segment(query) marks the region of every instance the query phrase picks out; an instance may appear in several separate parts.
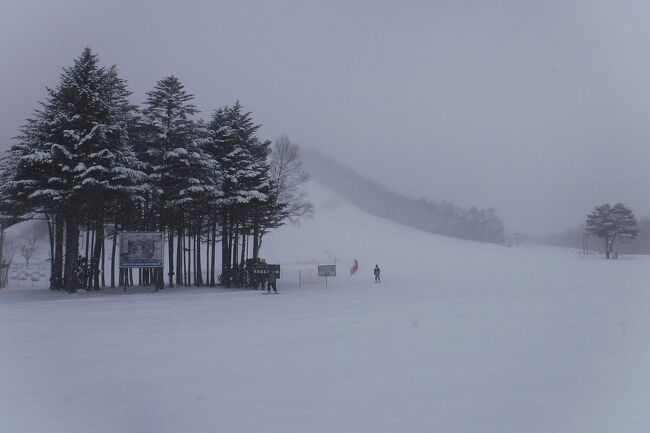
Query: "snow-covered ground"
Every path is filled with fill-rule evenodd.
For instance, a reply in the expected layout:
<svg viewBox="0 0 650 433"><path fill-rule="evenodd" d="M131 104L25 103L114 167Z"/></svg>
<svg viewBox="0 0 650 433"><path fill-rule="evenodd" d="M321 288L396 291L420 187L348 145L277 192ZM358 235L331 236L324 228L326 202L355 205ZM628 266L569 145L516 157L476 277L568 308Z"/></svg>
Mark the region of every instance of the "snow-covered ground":
<svg viewBox="0 0 650 433"><path fill-rule="evenodd" d="M316 218L297 227L285 227L269 235L262 248L267 258L284 266L278 296L262 296L260 292L201 289L172 289L160 293L64 295L41 289L13 288L0 290L0 432L22 433L131 432L446 432L481 433L564 432L649 432L650 422L650 259L635 256L609 262L595 256L584 258L569 250L542 248L508 248L438 237L367 215L321 187L311 185L311 195L318 207ZM298 270L303 277L316 268L313 262L332 263L336 260L339 275L324 283L310 277L298 288ZM376 262L382 267L383 284L373 284L372 268ZM348 269L354 257L360 262L359 274L350 277Z"/></svg>

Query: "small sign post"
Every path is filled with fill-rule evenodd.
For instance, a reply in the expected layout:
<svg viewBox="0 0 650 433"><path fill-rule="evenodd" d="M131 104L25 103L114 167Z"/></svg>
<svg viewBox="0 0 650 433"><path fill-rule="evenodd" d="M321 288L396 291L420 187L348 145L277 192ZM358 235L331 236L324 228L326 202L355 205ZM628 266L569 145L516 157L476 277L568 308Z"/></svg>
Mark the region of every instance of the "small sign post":
<svg viewBox="0 0 650 433"><path fill-rule="evenodd" d="M323 276L325 277L325 281L326 287L327 289L327 280L329 276L336 276L336 265L318 265L318 276Z"/></svg>

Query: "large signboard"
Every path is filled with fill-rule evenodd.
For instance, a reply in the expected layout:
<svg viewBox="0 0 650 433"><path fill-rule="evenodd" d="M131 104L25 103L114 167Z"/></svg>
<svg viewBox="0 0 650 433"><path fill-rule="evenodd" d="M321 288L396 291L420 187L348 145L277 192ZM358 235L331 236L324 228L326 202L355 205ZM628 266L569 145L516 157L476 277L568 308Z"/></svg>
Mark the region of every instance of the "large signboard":
<svg viewBox="0 0 650 433"><path fill-rule="evenodd" d="M252 265L251 270L252 274L264 277L272 272L276 273L275 274L277 279L280 279L280 265L270 264L257 264Z"/></svg>
<svg viewBox="0 0 650 433"><path fill-rule="evenodd" d="M119 266L127 268L164 267L163 247L164 243L164 234L161 232L125 232L120 234Z"/></svg>
<svg viewBox="0 0 650 433"><path fill-rule="evenodd" d="M318 276L336 276L336 265L318 265Z"/></svg>

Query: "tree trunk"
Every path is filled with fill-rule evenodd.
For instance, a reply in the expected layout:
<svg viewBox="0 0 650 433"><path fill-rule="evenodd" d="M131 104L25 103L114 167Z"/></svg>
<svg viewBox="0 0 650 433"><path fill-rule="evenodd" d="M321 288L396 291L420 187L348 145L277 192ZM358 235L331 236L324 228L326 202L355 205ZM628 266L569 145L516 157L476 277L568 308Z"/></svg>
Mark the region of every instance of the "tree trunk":
<svg viewBox="0 0 650 433"><path fill-rule="evenodd" d="M183 236L183 243L184 265L183 263L184 282L185 286L190 286L191 284L190 280L191 272L190 252L191 250L189 245L188 236Z"/></svg>
<svg viewBox="0 0 650 433"><path fill-rule="evenodd" d="M183 244L182 240L183 236L182 230L179 228L177 231L177 235L176 268L176 285L183 285L182 270L184 260L183 249Z"/></svg>
<svg viewBox="0 0 650 433"><path fill-rule="evenodd" d="M54 221L49 214L45 213L45 216L47 220L49 240L50 242L50 290L55 290L53 277L54 273L54 247L55 243L54 236ZM0 257L2 257L3 242L0 242ZM2 234L0 232L0 237ZM0 230L2 230L1 226ZM1 259L0 263L2 263Z"/></svg>
<svg viewBox="0 0 650 433"><path fill-rule="evenodd" d="M241 250L240 265L243 269L245 267L245 263L246 255L245 257L246 251L246 242L247 238L246 234L242 234Z"/></svg>
<svg viewBox="0 0 650 433"><path fill-rule="evenodd" d="M193 256L194 251L193 242L193 235L188 234L185 240L186 244L187 264L187 285L191 286L195 280Z"/></svg>
<svg viewBox="0 0 650 433"><path fill-rule="evenodd" d="M90 275L90 271L89 267L90 263L89 256L90 252L89 248L90 244L90 236L91 238L90 229L90 222L87 218L86 222L85 243L85 261L83 269L83 274L84 280L79 282L84 289L88 289L89 285L88 283Z"/></svg>
<svg viewBox="0 0 650 433"><path fill-rule="evenodd" d="M105 243L104 236L102 237L101 250L101 268L100 272L101 278L101 287L104 288L106 287L105 276L105 254L106 256L105 247Z"/></svg>
<svg viewBox="0 0 650 433"><path fill-rule="evenodd" d="M609 241L609 245L607 254L607 258L610 259L610 258L613 259L614 258L613 249L615 243L616 235L617 234L614 234Z"/></svg>
<svg viewBox="0 0 650 433"><path fill-rule="evenodd" d="M51 278L54 290L63 290L63 263L64 245L64 219L58 212L55 216L55 249L53 259L53 264L51 274Z"/></svg>
<svg viewBox="0 0 650 433"><path fill-rule="evenodd" d="M156 283L156 288L160 290L164 289L164 272L163 268L158 268L156 271L157 280Z"/></svg>
<svg viewBox="0 0 650 433"><path fill-rule="evenodd" d="M115 288L115 275L116 255L116 250L118 231L118 224L119 223L115 222L112 242L111 261L111 288Z"/></svg>
<svg viewBox="0 0 650 433"><path fill-rule="evenodd" d="M224 209L222 213L222 255L221 284L227 287L230 287L230 252L228 242L229 237L228 228L228 212Z"/></svg>
<svg viewBox="0 0 650 433"><path fill-rule="evenodd" d="M211 224L209 220L208 221L206 227L206 247L205 260L206 277L204 282L206 286L209 285L210 260L210 239L211 241L210 232Z"/></svg>
<svg viewBox="0 0 650 433"><path fill-rule="evenodd" d="M212 222L212 234L211 255L210 278L210 286L213 287L215 286L215 277L216 255L216 230L217 224L216 220Z"/></svg>
<svg viewBox="0 0 650 433"><path fill-rule="evenodd" d="M200 232L201 222L199 219L198 230L199 230L195 237L196 241L195 242L195 266L196 270L195 279L195 283L198 287L203 285L202 269L201 252L201 236Z"/></svg>
<svg viewBox="0 0 650 433"><path fill-rule="evenodd" d="M188 273L189 285L196 285L196 247L195 243L196 239L194 234L189 234L187 239L188 245L188 263L190 271Z"/></svg>
<svg viewBox="0 0 650 433"><path fill-rule="evenodd" d="M228 261L229 265L229 271L231 287L234 287L236 275L235 262L233 255L233 251L235 247L233 241L236 235L235 230L236 230L236 226L235 222L237 218L233 210L233 212L229 220L229 226L228 231L229 235L228 240L228 250L230 254Z"/></svg>
<svg viewBox="0 0 650 433"><path fill-rule="evenodd" d="M259 240L260 236L259 223L259 205L257 202L254 207L254 216L253 239L253 260L256 261L259 257L259 244L260 244Z"/></svg>
<svg viewBox="0 0 650 433"><path fill-rule="evenodd" d="M170 225L168 232L168 269L169 287L172 288L174 287L174 283L173 279L174 275L174 265L173 261L174 253L174 247L173 230Z"/></svg>
<svg viewBox="0 0 650 433"><path fill-rule="evenodd" d="M92 282L92 286L94 290L99 290L100 286L100 261L102 246L104 239L104 230L103 217L101 213L96 222L95 235L93 241L92 267L91 265L93 278Z"/></svg>
<svg viewBox="0 0 650 433"><path fill-rule="evenodd" d="M266 232L261 232L259 236L257 247L258 252L258 256L261 250L261 246L262 246L265 233Z"/></svg>
<svg viewBox="0 0 650 433"><path fill-rule="evenodd" d="M234 272L236 279L236 285L240 287L240 276L238 258L238 247L239 233L238 224L233 228L232 251L233 256L232 259L232 268Z"/></svg>
<svg viewBox="0 0 650 433"><path fill-rule="evenodd" d="M71 293L76 292L79 286L78 275L79 237L80 229L78 220L73 216L68 216L66 219L66 234L65 257L65 265L64 284L65 290Z"/></svg>
<svg viewBox="0 0 650 433"><path fill-rule="evenodd" d="M240 278L242 282L242 285L247 286L249 283L246 273L245 260L246 244L247 234L242 233L241 251L240 264Z"/></svg>

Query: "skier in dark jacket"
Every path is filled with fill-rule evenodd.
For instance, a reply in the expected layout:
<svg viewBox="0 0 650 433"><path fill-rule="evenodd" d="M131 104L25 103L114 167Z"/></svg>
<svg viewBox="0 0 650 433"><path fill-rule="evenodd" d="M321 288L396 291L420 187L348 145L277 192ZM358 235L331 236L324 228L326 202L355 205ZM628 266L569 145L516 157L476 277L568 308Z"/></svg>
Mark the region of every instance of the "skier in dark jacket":
<svg viewBox="0 0 650 433"><path fill-rule="evenodd" d="M276 280L276 275L275 271L272 271L268 274L267 279L267 289L268 293L271 293L271 286L276 294L277 293Z"/></svg>
<svg viewBox="0 0 650 433"><path fill-rule="evenodd" d="M376 263L374 270L374 274L375 280L376 283L381 282L380 277L380 269Z"/></svg>

